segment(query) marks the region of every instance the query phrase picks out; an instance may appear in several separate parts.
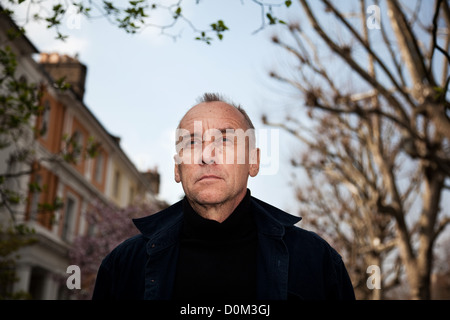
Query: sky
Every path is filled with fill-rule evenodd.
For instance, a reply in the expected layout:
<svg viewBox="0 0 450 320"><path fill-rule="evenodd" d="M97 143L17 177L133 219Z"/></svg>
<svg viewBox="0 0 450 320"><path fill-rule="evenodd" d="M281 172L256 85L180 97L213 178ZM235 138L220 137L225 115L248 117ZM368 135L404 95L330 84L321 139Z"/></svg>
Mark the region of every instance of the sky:
<svg viewBox="0 0 450 320"><path fill-rule="evenodd" d="M186 23L170 31L179 35L177 39L161 34L161 30L148 28L139 34L130 35L112 25L105 19L64 19L61 31L70 37L64 42L55 39L55 35L42 24L29 22L26 27L27 35L40 52L57 52L61 54L77 55L79 60L88 67L84 102L108 132L121 138L121 147L140 171L157 168L161 176L160 198L170 203L178 201L183 195L182 187L174 181L173 164L175 128L185 112L196 103L197 98L206 92L218 92L244 107L254 122L262 155L261 170L257 177L249 178L249 185L252 195L296 215L296 202L290 182L291 171L288 163L296 142L284 132L261 124L262 113L274 118L285 116L283 91L268 75L269 71L285 60L269 39L276 30L271 26L255 33L261 26L261 11L253 1L204 1L196 5L194 1L184 1L183 13L201 28L219 19L223 19L231 31L226 33L222 41L214 40L211 45L194 40L195 35ZM280 10L280 16L288 17L292 11ZM156 16L156 23L162 23L162 17Z"/></svg>
<svg viewBox="0 0 450 320"><path fill-rule="evenodd" d="M45 25L29 22L26 26L27 35L40 52L57 52L61 54L77 55L79 60L88 66L84 102L108 132L121 138L121 147L140 171L157 168L161 177L160 198L170 203L178 201L183 195L182 186L174 181L174 145L175 129L184 113L196 103L197 98L206 92L218 92L244 107L256 127L258 145L261 149L261 170L257 177L249 178L249 185L252 195L293 214L297 214L298 205L291 182L293 170L289 163L291 158L303 146L287 133L261 124L261 117L264 113L271 119L281 119L292 111L295 104L302 104L301 99L293 102L292 93L269 77L269 71L295 72L286 53L274 45L269 39L281 30L270 25L257 33L262 21L260 7L251 0L230 0L202 1L184 0L182 12L200 29L222 18L231 31L225 33L223 41L215 40L209 45L193 39L198 35L193 33L188 24L180 24L166 32L178 35L176 39L162 34L159 28L147 28L139 34L130 35L112 25L105 18L84 19L71 19L70 13L62 22L61 32L70 37L64 42L55 39L55 33L46 29ZM288 22L298 19L299 4L295 0L290 8L274 8L276 15ZM326 63L340 75L347 72L331 59ZM156 24L164 24L164 15L150 16ZM296 175L296 185L302 184L300 176ZM18 17L22 16L26 7L17 12ZM162 3L174 3L178 1L163 0ZM433 6L423 6L427 11ZM358 79L353 85L362 84ZM273 0L273 4L285 2ZM351 2L341 2L351 6Z"/></svg>

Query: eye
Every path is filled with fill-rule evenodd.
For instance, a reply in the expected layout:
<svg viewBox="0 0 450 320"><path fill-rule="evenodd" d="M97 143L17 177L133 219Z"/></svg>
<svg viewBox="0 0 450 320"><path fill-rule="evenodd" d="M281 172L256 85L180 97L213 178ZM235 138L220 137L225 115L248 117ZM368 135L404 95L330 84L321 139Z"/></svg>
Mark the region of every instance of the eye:
<svg viewBox="0 0 450 320"><path fill-rule="evenodd" d="M234 144L234 136L230 136L226 135L228 136L223 136L222 139L223 144L231 145Z"/></svg>
<svg viewBox="0 0 450 320"><path fill-rule="evenodd" d="M197 139L191 139L189 143L191 146L195 146L196 145L201 144L201 140Z"/></svg>
<svg viewBox="0 0 450 320"><path fill-rule="evenodd" d="M230 139L225 136L223 136L214 140L214 144L220 146L218 145L222 145L224 146L229 144L230 143Z"/></svg>

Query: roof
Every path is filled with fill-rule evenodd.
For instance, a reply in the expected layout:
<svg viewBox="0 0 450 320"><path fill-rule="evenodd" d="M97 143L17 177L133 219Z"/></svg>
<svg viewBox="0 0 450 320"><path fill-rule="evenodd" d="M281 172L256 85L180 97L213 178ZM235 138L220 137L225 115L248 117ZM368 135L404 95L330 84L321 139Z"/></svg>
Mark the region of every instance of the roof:
<svg viewBox="0 0 450 320"><path fill-rule="evenodd" d="M19 36L15 40L23 54L30 54L39 53L39 51L36 47L25 35L22 29L18 27L12 18L10 14L8 14L6 10L0 4L0 29L7 30L11 30Z"/></svg>

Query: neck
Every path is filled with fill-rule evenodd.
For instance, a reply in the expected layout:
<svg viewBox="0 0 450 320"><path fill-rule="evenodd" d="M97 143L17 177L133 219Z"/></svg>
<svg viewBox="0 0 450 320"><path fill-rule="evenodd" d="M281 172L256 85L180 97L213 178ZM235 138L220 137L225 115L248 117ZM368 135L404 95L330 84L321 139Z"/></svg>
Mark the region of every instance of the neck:
<svg viewBox="0 0 450 320"><path fill-rule="evenodd" d="M192 201L191 199L187 199L192 208L201 216L206 219L213 220L217 221L217 222L221 223L227 219L233 212L246 195L247 191L246 188L243 192L233 199L221 203L209 204L204 204Z"/></svg>

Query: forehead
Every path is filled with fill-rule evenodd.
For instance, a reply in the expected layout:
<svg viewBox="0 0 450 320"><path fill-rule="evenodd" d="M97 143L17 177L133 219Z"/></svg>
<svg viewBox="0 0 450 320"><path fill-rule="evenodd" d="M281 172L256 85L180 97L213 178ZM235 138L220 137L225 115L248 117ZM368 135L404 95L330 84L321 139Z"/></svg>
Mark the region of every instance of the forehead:
<svg viewBox="0 0 450 320"><path fill-rule="evenodd" d="M191 108L185 115L180 122L179 128L189 129L193 128L195 121L200 121L209 128L213 127L218 128L224 127L235 128L246 128L246 123L244 117L238 109L224 102L208 102L199 104Z"/></svg>

